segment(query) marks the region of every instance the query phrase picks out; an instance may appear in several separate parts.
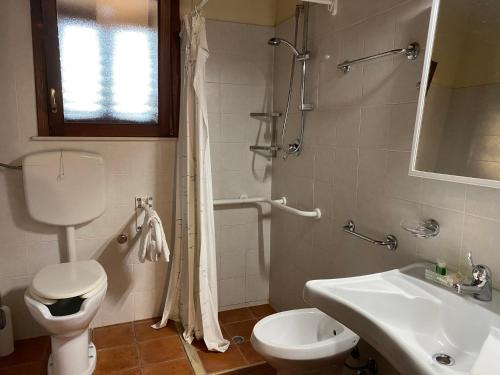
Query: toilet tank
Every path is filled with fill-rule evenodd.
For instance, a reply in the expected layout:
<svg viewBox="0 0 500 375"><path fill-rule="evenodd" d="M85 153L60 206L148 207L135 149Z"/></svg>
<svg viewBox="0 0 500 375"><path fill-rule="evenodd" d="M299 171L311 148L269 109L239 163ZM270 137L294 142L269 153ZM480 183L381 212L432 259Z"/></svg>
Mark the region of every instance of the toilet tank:
<svg viewBox="0 0 500 375"><path fill-rule="evenodd" d="M37 221L53 225L64 226L72 226L90 221L98 217L105 211L105 168L103 159L99 154L77 151L63 151L42 152L28 155L22 160L25 198L29 214Z"/></svg>

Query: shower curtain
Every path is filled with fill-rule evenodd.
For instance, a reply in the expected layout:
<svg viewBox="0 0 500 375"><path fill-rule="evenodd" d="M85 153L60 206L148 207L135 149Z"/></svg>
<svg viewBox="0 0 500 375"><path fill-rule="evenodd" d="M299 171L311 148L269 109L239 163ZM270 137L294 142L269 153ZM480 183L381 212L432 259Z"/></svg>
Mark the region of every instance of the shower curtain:
<svg viewBox="0 0 500 375"><path fill-rule="evenodd" d="M180 321L184 328L183 338L190 343L195 339L203 338L208 350L224 352L229 346L229 342L224 339L218 321L218 306L215 238L211 166L205 85L205 65L209 55L206 37L205 20L197 11L184 17L182 34L183 54L183 83L181 93L181 108L176 167L176 204L175 243L169 282L162 320L152 327L157 328L165 327L169 319Z"/></svg>

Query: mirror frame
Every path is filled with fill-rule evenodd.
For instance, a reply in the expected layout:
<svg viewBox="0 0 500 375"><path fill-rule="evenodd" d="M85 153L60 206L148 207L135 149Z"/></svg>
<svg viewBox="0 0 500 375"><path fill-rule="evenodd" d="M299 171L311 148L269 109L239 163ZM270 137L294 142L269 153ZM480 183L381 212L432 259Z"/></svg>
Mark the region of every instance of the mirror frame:
<svg viewBox="0 0 500 375"><path fill-rule="evenodd" d="M425 107L426 91L427 86L423 83L428 81L437 25L439 17L439 9L441 0L433 0L427 39L427 43L425 49L425 54L418 102L416 119L411 152L411 156L409 170L409 175L411 176L444 181L496 188L500 188L500 180L493 180L453 175L422 171L416 169L417 154L422 124L423 115Z"/></svg>

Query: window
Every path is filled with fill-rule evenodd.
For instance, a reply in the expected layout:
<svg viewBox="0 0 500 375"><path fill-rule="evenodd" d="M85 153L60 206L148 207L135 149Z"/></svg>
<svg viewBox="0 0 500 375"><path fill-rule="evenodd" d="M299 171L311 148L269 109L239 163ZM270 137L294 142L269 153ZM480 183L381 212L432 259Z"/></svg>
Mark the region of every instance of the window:
<svg viewBox="0 0 500 375"><path fill-rule="evenodd" d="M37 104L38 130L40 136L135 136L177 137L180 71L179 65L179 0L31 0L31 4Z"/></svg>

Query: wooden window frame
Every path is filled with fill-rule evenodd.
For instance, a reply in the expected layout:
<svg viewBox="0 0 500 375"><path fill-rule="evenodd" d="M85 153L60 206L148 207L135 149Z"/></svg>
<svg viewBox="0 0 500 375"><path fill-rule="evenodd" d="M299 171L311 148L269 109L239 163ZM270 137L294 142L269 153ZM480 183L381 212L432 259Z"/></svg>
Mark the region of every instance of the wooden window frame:
<svg viewBox="0 0 500 375"><path fill-rule="evenodd" d="M50 91L53 87L59 95L55 96L57 108L63 109L60 66L56 8L56 0L31 0L32 34L38 129L38 136L100 137L177 137L178 133L180 89L180 31L179 0L158 0L158 123L136 123L115 121L111 122L79 122L75 121L65 122L62 109L52 114L50 99Z"/></svg>

